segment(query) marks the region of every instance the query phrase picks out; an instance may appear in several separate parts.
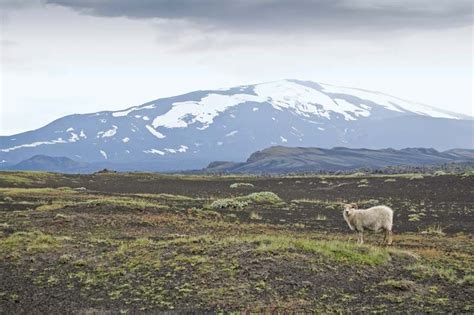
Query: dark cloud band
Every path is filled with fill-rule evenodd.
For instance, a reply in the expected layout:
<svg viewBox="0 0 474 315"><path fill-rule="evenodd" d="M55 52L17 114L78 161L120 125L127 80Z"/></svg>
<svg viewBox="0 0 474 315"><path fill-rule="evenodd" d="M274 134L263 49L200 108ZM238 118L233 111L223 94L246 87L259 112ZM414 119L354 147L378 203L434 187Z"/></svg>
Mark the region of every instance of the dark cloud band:
<svg viewBox="0 0 474 315"><path fill-rule="evenodd" d="M354 30L360 28L377 31L412 29L446 28L473 24L473 18L472 2L468 0L382 0L221 0L46 0L47 3L71 8L84 14L109 17L125 17L137 19L151 19L178 20L198 24L204 27L237 32L264 32L299 31L310 32Z"/></svg>

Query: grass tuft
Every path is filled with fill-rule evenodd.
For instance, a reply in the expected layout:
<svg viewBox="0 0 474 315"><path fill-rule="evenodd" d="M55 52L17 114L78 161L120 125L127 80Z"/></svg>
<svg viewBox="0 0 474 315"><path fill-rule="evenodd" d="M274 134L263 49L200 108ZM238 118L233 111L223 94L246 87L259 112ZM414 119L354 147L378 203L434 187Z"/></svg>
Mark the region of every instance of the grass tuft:
<svg viewBox="0 0 474 315"><path fill-rule="evenodd" d="M294 250L301 251L305 253L318 254L337 261L345 263L356 263L368 265L378 265L386 263L390 260L390 256L387 250L369 246L360 246L355 244L336 241L323 241L307 239L278 236L260 236L255 239L259 244L256 250L262 252L268 252L279 253Z"/></svg>
<svg viewBox="0 0 474 315"><path fill-rule="evenodd" d="M34 253L53 251L60 248L63 242L70 239L66 237L61 237L45 234L39 231L35 231L31 232L17 232L3 239L0 239L0 257L19 257L23 252Z"/></svg>
<svg viewBox="0 0 474 315"><path fill-rule="evenodd" d="M446 234L445 232L444 234L443 228L439 225L431 225L433 226L428 226L426 229L421 232L421 234L435 235L440 236L445 236Z"/></svg>

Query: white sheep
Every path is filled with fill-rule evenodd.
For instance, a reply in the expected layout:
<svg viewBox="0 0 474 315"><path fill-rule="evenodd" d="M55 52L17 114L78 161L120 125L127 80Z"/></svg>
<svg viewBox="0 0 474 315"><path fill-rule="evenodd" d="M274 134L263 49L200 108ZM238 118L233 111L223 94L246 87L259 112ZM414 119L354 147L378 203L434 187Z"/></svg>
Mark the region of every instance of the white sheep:
<svg viewBox="0 0 474 315"><path fill-rule="evenodd" d="M344 206L343 217L351 229L358 232L358 243L363 245L363 231L365 229L378 232L384 229L385 233L383 242L392 245L392 232L393 214L393 210L386 206L377 206L366 209L358 209L357 204L345 204Z"/></svg>

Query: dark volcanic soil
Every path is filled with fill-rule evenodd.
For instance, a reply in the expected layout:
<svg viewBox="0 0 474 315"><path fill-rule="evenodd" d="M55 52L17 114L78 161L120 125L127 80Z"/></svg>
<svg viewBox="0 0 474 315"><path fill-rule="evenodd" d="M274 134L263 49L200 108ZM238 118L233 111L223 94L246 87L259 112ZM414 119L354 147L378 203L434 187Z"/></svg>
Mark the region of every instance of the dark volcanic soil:
<svg viewBox="0 0 474 315"><path fill-rule="evenodd" d="M177 176L150 174L117 174L71 175L36 173L0 173L0 314L70 313L93 314L111 313L208 312L226 311L356 313L473 313L474 249L472 237L474 230L474 176L394 176L232 177ZM342 203L357 202L361 208L384 203L395 210L395 246L387 248L379 245L382 235L366 234L367 246L356 246L354 236L342 218ZM240 207L213 208L212 203L218 199L244 200L243 196L262 191L275 192L282 200L265 200L249 202ZM230 188L233 183L250 183L253 187Z"/></svg>
<svg viewBox="0 0 474 315"><path fill-rule="evenodd" d="M474 218L472 207L474 203L474 176L425 176L419 180L408 175L404 176L356 177L344 177L340 176L269 178L271 177L225 177L171 176L148 174L96 174L94 175L62 175L39 184L18 185L14 187L84 187L88 190L114 194L132 194L137 193L160 194L164 193L208 199L237 196L262 191L273 191L286 202L286 206L257 208L264 216L264 221L277 224L302 223L316 230L341 231L347 230L340 213L342 203L357 202L360 207L385 204L393 208L395 212L394 228L395 232L418 232L429 226L442 225L444 232L450 233L463 232L474 233ZM234 189L229 186L237 182L251 183L255 187ZM15 204L14 209L27 209L29 205ZM316 218L317 213L330 219L322 222ZM203 202L190 202L189 206L201 206ZM236 215L245 220L245 216L239 211ZM7 187L8 183L0 182L0 187ZM247 212L255 210L249 207Z"/></svg>

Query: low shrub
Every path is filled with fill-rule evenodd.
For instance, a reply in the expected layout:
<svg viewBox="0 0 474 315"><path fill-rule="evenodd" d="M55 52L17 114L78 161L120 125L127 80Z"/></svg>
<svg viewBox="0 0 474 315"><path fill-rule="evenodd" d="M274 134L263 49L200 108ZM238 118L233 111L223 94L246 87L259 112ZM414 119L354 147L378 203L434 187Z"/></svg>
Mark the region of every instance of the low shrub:
<svg viewBox="0 0 474 315"><path fill-rule="evenodd" d="M241 201L234 198L228 198L224 199L218 199L211 203L210 207L213 209L229 209L227 208L236 209L241 209L247 206L249 202L245 201Z"/></svg>
<svg viewBox="0 0 474 315"><path fill-rule="evenodd" d="M252 193L248 195L231 198L218 199L211 203L210 207L213 209L224 209L228 208L237 209L242 209L251 203L268 203L272 204L281 203L282 199L276 194L272 192L265 191L261 192Z"/></svg>
<svg viewBox="0 0 474 315"><path fill-rule="evenodd" d="M253 184L249 183L234 183L230 185L230 188L234 189L241 188L253 188L254 186Z"/></svg>
<svg viewBox="0 0 474 315"><path fill-rule="evenodd" d="M262 191L264 192L258 192L247 195L249 196L245 196L242 198L247 198L252 201L259 203L278 203L282 202L281 198L276 194L272 192L266 191Z"/></svg>

